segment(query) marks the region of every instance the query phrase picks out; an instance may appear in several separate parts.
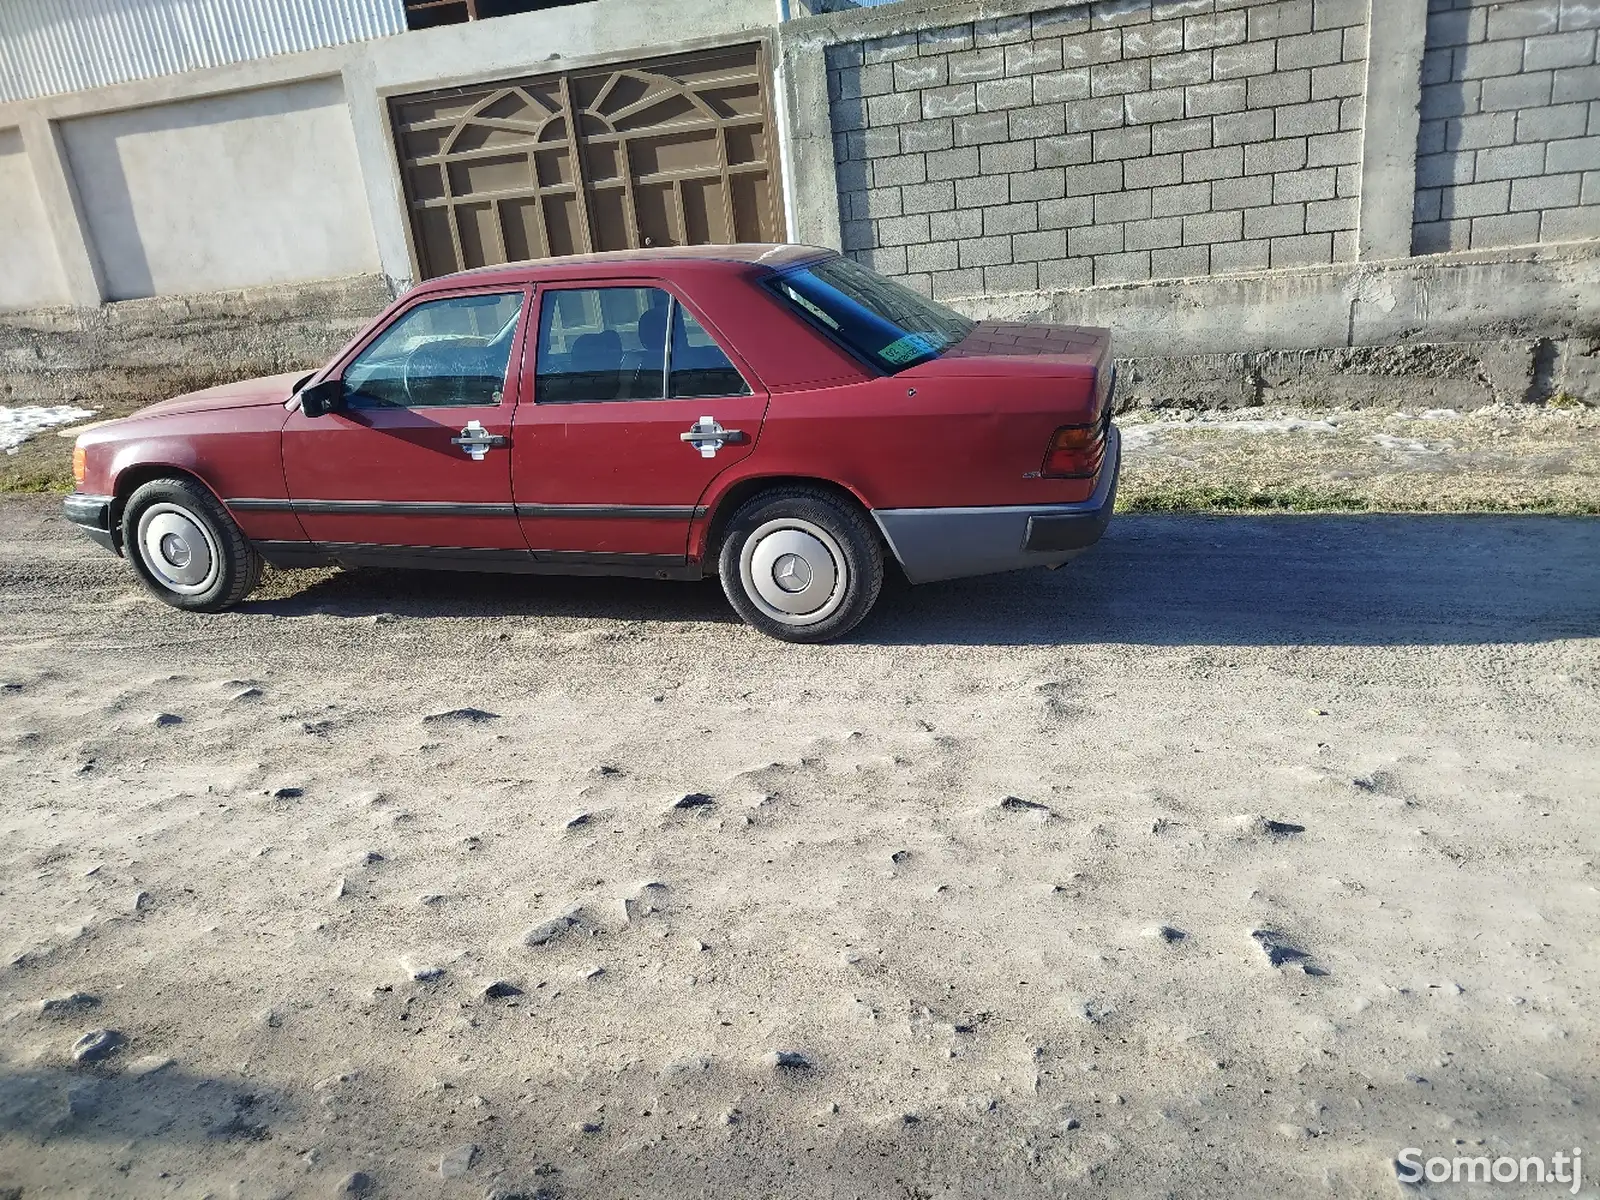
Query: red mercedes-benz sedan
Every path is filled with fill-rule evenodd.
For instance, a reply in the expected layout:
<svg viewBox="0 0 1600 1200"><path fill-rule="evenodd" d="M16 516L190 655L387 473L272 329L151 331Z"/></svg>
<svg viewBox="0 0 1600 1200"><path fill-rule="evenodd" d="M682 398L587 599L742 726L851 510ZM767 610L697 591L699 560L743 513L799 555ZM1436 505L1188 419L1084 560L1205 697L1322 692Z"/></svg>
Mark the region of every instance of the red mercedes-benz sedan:
<svg viewBox="0 0 1600 1200"><path fill-rule="evenodd" d="M1112 511L1119 461L1118 435L1110 420L1113 364L1106 330L972 321L831 251L795 245L740 245L620 252L494 267L431 280L404 295L319 371L244 382L185 395L83 432L73 454L78 488L64 503L67 516L130 564L149 590L177 608L212 612L240 602L257 583L263 566L360 565L695 579L714 573L746 622L787 641L822 641L845 635L869 613L894 562L912 583L1063 563L1099 539Z"/></svg>

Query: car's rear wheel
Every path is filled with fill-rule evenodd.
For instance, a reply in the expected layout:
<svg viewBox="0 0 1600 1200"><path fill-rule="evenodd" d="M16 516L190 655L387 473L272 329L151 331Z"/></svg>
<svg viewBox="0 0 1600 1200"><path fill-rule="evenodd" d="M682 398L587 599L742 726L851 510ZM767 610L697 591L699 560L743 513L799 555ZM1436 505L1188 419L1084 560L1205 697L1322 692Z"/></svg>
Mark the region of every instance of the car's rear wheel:
<svg viewBox="0 0 1600 1200"><path fill-rule="evenodd" d="M854 505L819 489L794 487L767 491L746 502L732 517L721 546L718 567L723 588L734 609L747 623L774 637L791 642L823 642L843 637L869 614L883 585L884 566L881 542L865 514Z"/></svg>
<svg viewBox="0 0 1600 1200"><path fill-rule="evenodd" d="M133 570L148 590L170 605L187 611L212 612L228 608L243 599L258 584L263 566L261 558L221 504L203 486L184 478L163 478L148 482L136 489L125 504L122 519L123 544Z"/></svg>

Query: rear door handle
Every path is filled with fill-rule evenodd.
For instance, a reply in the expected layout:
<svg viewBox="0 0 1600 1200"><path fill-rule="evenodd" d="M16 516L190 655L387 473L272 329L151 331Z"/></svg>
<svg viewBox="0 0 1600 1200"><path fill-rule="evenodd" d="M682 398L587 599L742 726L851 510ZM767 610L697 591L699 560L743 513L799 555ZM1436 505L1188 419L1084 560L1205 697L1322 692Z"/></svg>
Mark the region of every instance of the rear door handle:
<svg viewBox="0 0 1600 1200"><path fill-rule="evenodd" d="M680 440L694 446L704 458L712 458L726 444L742 442L745 436L742 431L735 429L725 429L711 416L702 416L689 431L680 434Z"/></svg>
<svg viewBox="0 0 1600 1200"><path fill-rule="evenodd" d="M489 450L495 448L503 448L509 445L509 438L503 435L489 433L478 420L472 420L462 429L459 435L451 438L451 443L459 447L475 461L482 461Z"/></svg>

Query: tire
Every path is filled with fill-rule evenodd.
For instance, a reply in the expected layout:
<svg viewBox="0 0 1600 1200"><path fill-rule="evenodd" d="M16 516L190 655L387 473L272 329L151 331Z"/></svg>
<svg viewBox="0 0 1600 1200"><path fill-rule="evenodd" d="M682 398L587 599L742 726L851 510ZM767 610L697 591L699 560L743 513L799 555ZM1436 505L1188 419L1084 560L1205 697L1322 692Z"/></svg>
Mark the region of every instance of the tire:
<svg viewBox="0 0 1600 1200"><path fill-rule="evenodd" d="M874 607L884 581L883 548L876 531L861 509L826 492L804 487L785 487L762 493L741 505L729 523L718 556L719 577L730 604L744 621L770 636L789 642L820 643L842 637L856 627Z"/></svg>
<svg viewBox="0 0 1600 1200"><path fill-rule="evenodd" d="M263 568L263 560L224 508L205 487L189 479L173 477L149 481L135 490L124 506L121 529L126 555L136 575L148 590L172 607L195 612L218 612L237 604L258 585Z"/></svg>

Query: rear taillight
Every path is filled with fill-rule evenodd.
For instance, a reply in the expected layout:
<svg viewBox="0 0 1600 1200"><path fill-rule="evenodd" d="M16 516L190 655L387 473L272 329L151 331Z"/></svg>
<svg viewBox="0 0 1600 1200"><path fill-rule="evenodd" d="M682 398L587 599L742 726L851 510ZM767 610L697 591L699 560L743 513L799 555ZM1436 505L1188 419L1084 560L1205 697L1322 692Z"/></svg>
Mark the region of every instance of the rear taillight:
<svg viewBox="0 0 1600 1200"><path fill-rule="evenodd" d="M1092 477L1099 471L1105 448L1103 425L1088 426L1067 426L1057 429L1052 436L1041 473L1047 477Z"/></svg>

